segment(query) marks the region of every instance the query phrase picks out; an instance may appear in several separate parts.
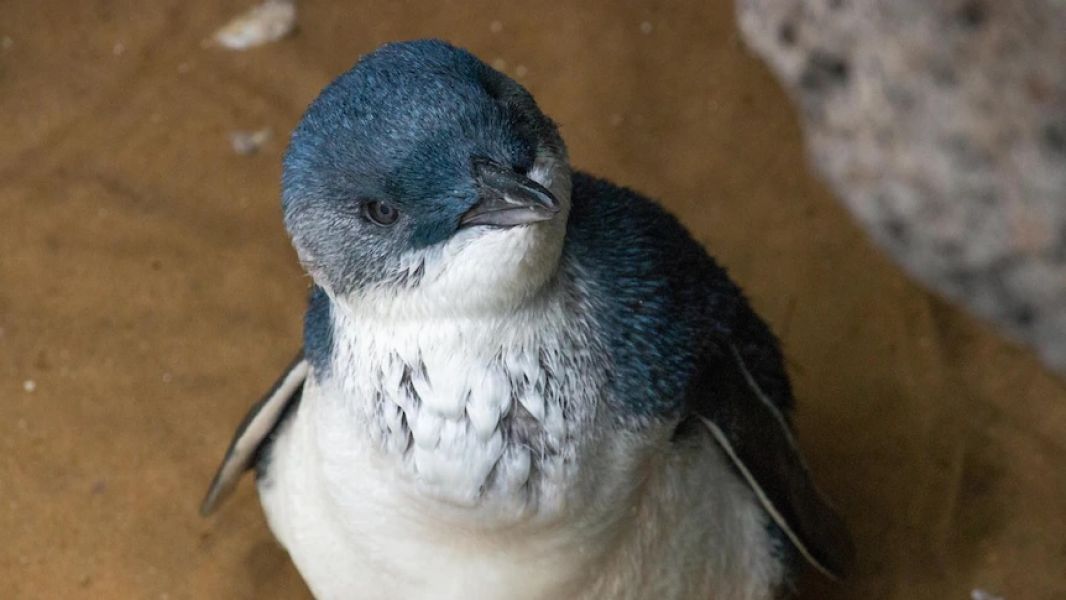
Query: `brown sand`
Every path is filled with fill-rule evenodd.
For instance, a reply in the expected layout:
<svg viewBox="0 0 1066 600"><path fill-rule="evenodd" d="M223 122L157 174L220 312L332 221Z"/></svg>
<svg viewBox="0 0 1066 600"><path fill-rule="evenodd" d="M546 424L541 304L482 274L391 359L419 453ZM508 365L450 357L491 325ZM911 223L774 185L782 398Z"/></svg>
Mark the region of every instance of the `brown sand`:
<svg viewBox="0 0 1066 600"><path fill-rule="evenodd" d="M815 473L853 525L861 555L855 578L836 588L811 577L803 582L806 598L966 599L978 587L1015 599L1066 598L1066 388L1025 353L908 281L875 250L805 167L796 120L765 68L738 43L729 2L648 2L643 9L594 1L551 9L535 3L304 2L297 36L244 54L200 47L201 41L248 2L51 2L0 3L0 83L0 598L306 598L298 576L267 531L249 481L215 518L200 519L195 508L235 423L298 346L306 283L282 230L278 205L279 162L286 134L318 90L359 55L388 40L436 35L452 39L521 78L560 123L576 164L662 199L731 270L783 337L801 404L797 427ZM276 133L257 156L238 156L229 148L228 132L267 126Z"/></svg>

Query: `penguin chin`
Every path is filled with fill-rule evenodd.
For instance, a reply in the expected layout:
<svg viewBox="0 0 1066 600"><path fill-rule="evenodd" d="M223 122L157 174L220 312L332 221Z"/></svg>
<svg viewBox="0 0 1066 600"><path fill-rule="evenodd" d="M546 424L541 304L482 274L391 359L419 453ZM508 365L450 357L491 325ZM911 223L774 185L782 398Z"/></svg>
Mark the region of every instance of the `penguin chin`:
<svg viewBox="0 0 1066 600"><path fill-rule="evenodd" d="M463 229L442 246L405 255L384 281L346 293L334 294L328 284L319 283L335 301L354 312L386 319L496 318L510 314L532 298L551 281L559 266L565 231L565 220L550 221L506 228L474 227Z"/></svg>

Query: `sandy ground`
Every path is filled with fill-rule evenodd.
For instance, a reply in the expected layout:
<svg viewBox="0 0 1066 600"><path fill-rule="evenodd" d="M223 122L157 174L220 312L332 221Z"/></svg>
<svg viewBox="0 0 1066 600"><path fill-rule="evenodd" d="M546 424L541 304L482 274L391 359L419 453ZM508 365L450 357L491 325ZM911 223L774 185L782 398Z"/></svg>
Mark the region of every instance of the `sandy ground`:
<svg viewBox="0 0 1066 600"><path fill-rule="evenodd" d="M385 41L433 35L463 44L524 82L561 125L576 164L661 198L731 270L783 337L800 401L798 428L814 472L853 525L861 554L857 575L839 587L809 577L802 585L805 598L967 599L976 587L1016 600L1066 598L1066 388L1026 354L916 286L878 254L806 168L795 118L765 68L738 43L729 2L572 3L564 7L492 3L305 2L296 37L244 54L200 46L213 30L250 5L246 2L30 2L0 3L0 589L1 598L304 598L308 593L266 527L249 481L215 518L198 518L196 505L236 422L299 344L301 312L307 286L281 227L278 203L279 162L286 135L317 91L358 56ZM229 147L229 131L264 127L276 133L257 156L238 156Z"/></svg>

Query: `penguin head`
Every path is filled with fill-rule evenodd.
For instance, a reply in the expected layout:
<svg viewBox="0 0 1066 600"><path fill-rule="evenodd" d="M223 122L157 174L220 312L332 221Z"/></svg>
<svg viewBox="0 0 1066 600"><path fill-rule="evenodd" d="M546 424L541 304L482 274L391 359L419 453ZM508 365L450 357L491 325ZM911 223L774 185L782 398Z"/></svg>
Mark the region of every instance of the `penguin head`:
<svg viewBox="0 0 1066 600"><path fill-rule="evenodd" d="M545 116L524 88L463 50L437 40L389 44L367 55L327 87L310 106L292 135L283 166L283 208L285 223L300 259L314 279L334 300L393 311L457 312L507 307L538 290L554 274L561 252L570 200L570 174L565 147L553 122Z"/></svg>

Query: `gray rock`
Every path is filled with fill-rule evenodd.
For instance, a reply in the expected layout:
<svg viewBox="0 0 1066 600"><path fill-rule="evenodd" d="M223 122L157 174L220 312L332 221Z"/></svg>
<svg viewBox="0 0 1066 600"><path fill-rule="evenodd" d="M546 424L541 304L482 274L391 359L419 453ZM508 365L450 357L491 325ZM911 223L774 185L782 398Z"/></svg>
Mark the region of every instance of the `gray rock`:
<svg viewBox="0 0 1066 600"><path fill-rule="evenodd" d="M879 245L917 279L999 325L1013 337L1033 346L1049 366L1066 373L1066 0L736 0L740 27L749 45L767 61L800 109L812 163Z"/></svg>

